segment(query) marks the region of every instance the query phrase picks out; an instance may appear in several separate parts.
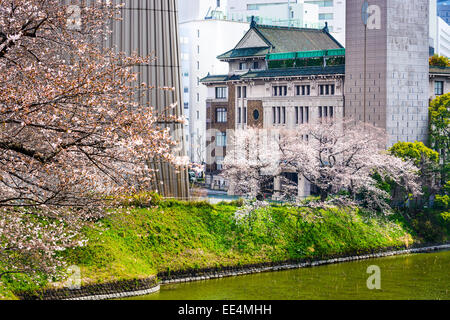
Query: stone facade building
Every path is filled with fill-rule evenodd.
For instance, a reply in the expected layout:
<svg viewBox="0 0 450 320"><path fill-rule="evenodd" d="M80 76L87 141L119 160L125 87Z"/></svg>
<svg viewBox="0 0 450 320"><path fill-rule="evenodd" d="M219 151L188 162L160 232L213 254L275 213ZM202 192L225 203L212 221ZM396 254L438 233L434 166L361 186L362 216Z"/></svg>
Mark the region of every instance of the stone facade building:
<svg viewBox="0 0 450 320"><path fill-rule="evenodd" d="M348 18L359 21L354 24L348 22L347 46L346 50L329 34L328 30L290 28L258 25L253 22L248 32L235 48L219 56L220 61L229 62L229 73L225 75L209 75L200 81L208 87L208 98L206 103L207 119L207 181L212 188L227 190L229 185L219 176L227 150L227 139L233 130L253 127L271 129L291 129L302 124L325 118L341 119L345 117L367 122L387 130L389 137L387 147L399 141L426 141L428 130L428 108L430 100L450 91L450 68L428 67L428 23L421 23L411 29L401 25L397 14L403 7L395 0L388 0L388 7L395 11L390 13L387 22L400 25L396 36L394 25L381 27L386 30L369 30L364 38L364 25L361 16L362 1L354 0L353 5L359 9L348 9ZM297 177L300 197L310 195L312 187ZM427 1L412 1L409 8L427 11ZM388 8L380 2L381 16ZM415 36L405 39L413 31ZM368 47L364 55L364 41ZM274 190L277 190L277 181L274 181Z"/></svg>
<svg viewBox="0 0 450 320"><path fill-rule="evenodd" d="M200 81L208 87L208 98L206 103L207 117L207 181L213 188L227 189L227 183L218 175L222 168L222 162L226 154L228 136L234 130L252 127L257 128L285 129L294 128L304 123L312 122L321 117L340 118L344 117L344 60L345 50L329 33L327 29L294 28L258 25L253 22L248 32L235 48L219 56L218 59L229 63L229 73L225 75L209 75Z"/></svg>

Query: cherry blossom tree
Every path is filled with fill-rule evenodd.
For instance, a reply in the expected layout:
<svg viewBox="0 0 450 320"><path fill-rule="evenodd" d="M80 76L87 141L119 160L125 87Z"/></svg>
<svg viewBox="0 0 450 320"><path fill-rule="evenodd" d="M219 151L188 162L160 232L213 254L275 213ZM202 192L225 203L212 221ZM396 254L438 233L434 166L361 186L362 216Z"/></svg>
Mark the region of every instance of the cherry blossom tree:
<svg viewBox="0 0 450 320"><path fill-rule="evenodd" d="M388 209L387 202L392 196L379 187L379 182L388 180L395 183L402 188L406 199L411 194L420 195L420 187L418 183L417 167L411 162L405 161L386 152L386 135L384 131L367 125L353 125L345 121L340 123L330 122L303 125L294 130L270 131L251 129L237 132L233 143L229 146L224 163L224 175L233 187L234 193L247 195L254 198L262 192L263 188L276 178L281 180L283 173L295 173L319 189L322 204L330 195L347 194L347 197L338 197L341 201L345 199L345 203L360 204L373 209ZM290 199L299 190L287 178L281 181L281 190L271 190L278 193L280 199ZM270 137L263 140L259 137Z"/></svg>
<svg viewBox="0 0 450 320"><path fill-rule="evenodd" d="M412 162L405 161L390 154L386 150L386 135L385 131L366 124L355 125L350 122L328 122L303 125L298 130L286 132L280 144L283 162L283 170L288 170L296 172L319 189L321 201L325 201L329 195L335 195L341 192L347 192L353 201L359 200L368 207L386 209L386 200L390 199L390 195L378 187L379 180L375 179L375 174L384 182L387 178L402 187L407 197L410 193L415 195L420 194L420 187L418 183L418 170Z"/></svg>
<svg viewBox="0 0 450 320"><path fill-rule="evenodd" d="M277 136L266 130L250 128L248 129L235 131L232 135L228 135L229 139L226 156L223 163L223 171L222 176L230 182L230 187L233 193L247 196L251 198L262 198L264 194L271 191L266 189L273 183L273 179L280 174L278 147Z"/></svg>
<svg viewBox="0 0 450 320"><path fill-rule="evenodd" d="M19 261L25 261L24 266L34 265L47 272L54 270L56 262L50 259L59 250L80 244L77 234L80 222L95 218L103 211L98 209L105 205L118 194L149 189L152 180L149 159L157 159L176 163L172 150L175 144L168 129L159 127L157 123L182 120L165 111L163 119L150 105L138 102L151 90L174 90L170 88L154 88L147 84L136 83L137 75L132 69L137 65L148 64L153 57L128 56L102 45L110 33L109 28L111 19L119 19L119 6L114 6L108 1L98 1L79 9L80 19L74 18L74 12L60 0L0 0L0 261L8 261L12 258L29 257L6 265L13 268L20 268ZM175 109L173 105L167 107L168 111Z"/></svg>

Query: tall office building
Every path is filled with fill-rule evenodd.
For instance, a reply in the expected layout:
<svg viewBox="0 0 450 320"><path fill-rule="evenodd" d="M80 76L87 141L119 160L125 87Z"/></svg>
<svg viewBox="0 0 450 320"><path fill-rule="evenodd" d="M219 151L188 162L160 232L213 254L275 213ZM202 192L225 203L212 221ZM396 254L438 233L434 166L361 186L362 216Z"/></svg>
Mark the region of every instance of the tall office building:
<svg viewBox="0 0 450 320"><path fill-rule="evenodd" d="M437 0L438 4L437 2L438 16L441 17L448 25L450 22L450 0Z"/></svg>
<svg viewBox="0 0 450 320"><path fill-rule="evenodd" d="M442 11L438 13L438 3L442 4L444 1L437 2L437 0L430 0L430 56L434 54L450 57L450 26L448 23L448 19L450 19L450 15L446 18L447 13ZM450 14L450 5L450 1L448 1L449 5L445 6L449 9L448 13Z"/></svg>
<svg viewBox="0 0 450 320"><path fill-rule="evenodd" d="M429 54L429 23L428 18L429 4L428 0L373 0L369 1L361 0L347 0L346 45L346 79L345 83L346 105L346 116L386 129L389 137L387 142L388 146L400 141L426 141L428 124L429 74L428 58Z"/></svg>
<svg viewBox="0 0 450 320"><path fill-rule="evenodd" d="M121 11L123 20L114 22L112 28L112 34L107 45L112 46L117 46L119 50L130 54L135 51L142 56L152 55L156 58L150 65L138 66L136 70L139 74L138 83L144 82L157 87L174 87L175 91L166 91L155 89L148 92L144 102L148 102L160 112L170 112L174 115L182 116L181 72L178 33L178 7L177 0L127 0ZM186 170L177 170L166 163L154 162L152 165L155 170L154 189L159 191L164 196L170 197L185 198L189 197L188 180ZM179 147L177 155L185 155L183 125L178 123L162 123L161 125L170 128ZM174 109L167 111L167 107L176 102L178 106ZM122 4L123 0L113 0L113 3Z"/></svg>

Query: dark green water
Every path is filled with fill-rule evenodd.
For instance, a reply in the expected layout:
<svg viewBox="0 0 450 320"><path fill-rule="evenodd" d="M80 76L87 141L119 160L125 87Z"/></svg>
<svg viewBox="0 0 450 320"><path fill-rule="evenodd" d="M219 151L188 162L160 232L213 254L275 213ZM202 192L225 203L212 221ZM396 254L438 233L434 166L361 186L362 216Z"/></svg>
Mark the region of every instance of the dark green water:
<svg viewBox="0 0 450 320"><path fill-rule="evenodd" d="M441 299L446 300L450 299L450 251L383 258L376 259L278 272L256 274L197 282L168 285L162 286L160 292L151 295L131 298L143 300L323 300L332 299L345 300L408 299L420 300L424 299L431 300ZM366 283L369 276L367 268L373 265L379 266L381 273L381 290L369 290Z"/></svg>

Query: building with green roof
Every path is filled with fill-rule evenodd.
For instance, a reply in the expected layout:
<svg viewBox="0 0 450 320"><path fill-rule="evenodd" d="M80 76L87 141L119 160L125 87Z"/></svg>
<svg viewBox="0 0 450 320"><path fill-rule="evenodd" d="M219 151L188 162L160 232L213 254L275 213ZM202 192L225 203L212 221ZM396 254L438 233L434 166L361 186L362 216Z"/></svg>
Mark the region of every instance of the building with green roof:
<svg viewBox="0 0 450 320"><path fill-rule="evenodd" d="M251 127L277 129L293 129L299 125L321 119L326 122L343 117L344 100L343 95L345 68L345 48L329 34L327 27L320 29L299 28L259 25L252 21L248 31L234 48L218 56L218 59L229 64L229 73L222 75L208 75L200 81L209 88L209 97L206 102L207 124L207 180L213 189L228 189L227 183L219 175L228 145L227 141L231 131ZM310 194L309 185L300 179L299 184L304 194Z"/></svg>

